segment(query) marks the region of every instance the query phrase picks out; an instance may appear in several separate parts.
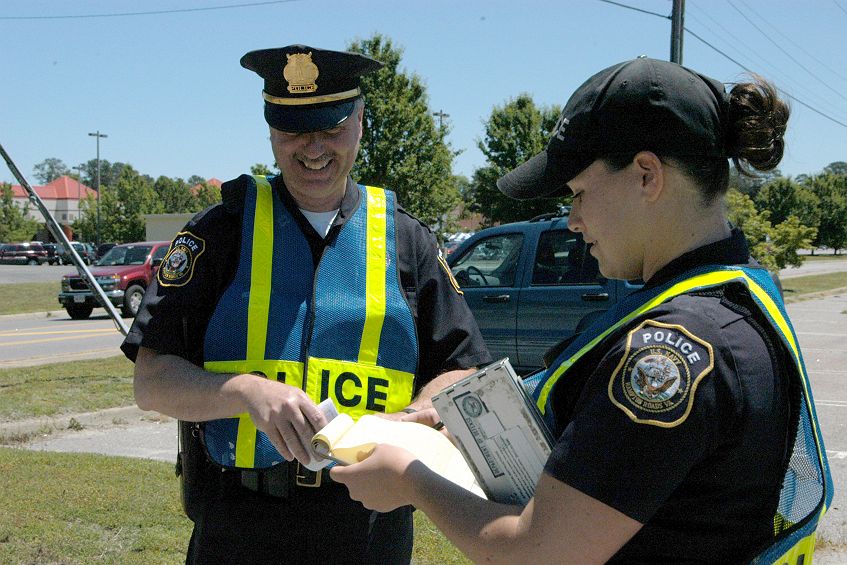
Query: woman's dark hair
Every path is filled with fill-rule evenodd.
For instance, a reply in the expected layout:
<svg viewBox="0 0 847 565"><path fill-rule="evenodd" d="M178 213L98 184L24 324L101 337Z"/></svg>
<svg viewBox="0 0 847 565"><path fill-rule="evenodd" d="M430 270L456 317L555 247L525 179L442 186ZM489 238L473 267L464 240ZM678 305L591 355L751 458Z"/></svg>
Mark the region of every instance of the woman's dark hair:
<svg viewBox="0 0 847 565"><path fill-rule="evenodd" d="M790 112L787 104L778 97L775 85L756 75L752 75L752 82L738 83L732 89L729 95L729 108L725 117L724 146L726 157L681 156L659 155L662 160L673 163L700 186L704 205L708 205L728 190L729 169L727 158L731 159L739 173L752 177L756 176L755 171L764 172L774 169L782 158L785 146L784 137ZM637 151L630 154L614 154L600 157L611 171L620 170L631 164Z"/></svg>

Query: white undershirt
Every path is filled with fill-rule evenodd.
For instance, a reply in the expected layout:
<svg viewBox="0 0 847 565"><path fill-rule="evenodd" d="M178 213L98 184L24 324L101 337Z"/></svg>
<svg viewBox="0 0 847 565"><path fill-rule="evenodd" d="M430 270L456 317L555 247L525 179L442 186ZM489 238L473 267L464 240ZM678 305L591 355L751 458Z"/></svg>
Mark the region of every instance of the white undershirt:
<svg viewBox="0 0 847 565"><path fill-rule="evenodd" d="M338 209L325 212L316 212L305 210L301 208L300 210L305 217L321 237L326 237L339 211Z"/></svg>

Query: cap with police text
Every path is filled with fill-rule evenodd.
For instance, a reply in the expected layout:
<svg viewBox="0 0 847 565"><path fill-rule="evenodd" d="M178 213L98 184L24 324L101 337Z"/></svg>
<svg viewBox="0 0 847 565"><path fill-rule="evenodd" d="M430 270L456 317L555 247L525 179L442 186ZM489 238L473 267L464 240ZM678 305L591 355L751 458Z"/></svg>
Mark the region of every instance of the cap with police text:
<svg viewBox="0 0 847 565"><path fill-rule="evenodd" d="M267 122L273 128L287 132L302 133L325 130L338 126L352 114L356 98L361 96L360 77L381 67L382 63L360 54L319 49L303 45L293 45L285 47L250 51L239 60L242 66L259 74L264 80L263 97L265 101L264 115Z"/></svg>
<svg viewBox="0 0 847 565"><path fill-rule="evenodd" d="M546 149L498 180L496 185L505 195L519 199L567 195L567 184L599 157L650 150L661 156L725 156L723 127L728 109L728 98L722 83L673 63L641 57L607 68L591 77L577 89L567 102Z"/></svg>

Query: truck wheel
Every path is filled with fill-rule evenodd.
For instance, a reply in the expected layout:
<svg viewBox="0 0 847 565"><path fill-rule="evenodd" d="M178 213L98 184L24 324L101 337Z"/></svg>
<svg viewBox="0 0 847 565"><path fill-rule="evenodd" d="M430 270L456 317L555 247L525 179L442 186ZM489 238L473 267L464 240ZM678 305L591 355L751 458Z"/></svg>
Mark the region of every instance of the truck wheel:
<svg viewBox="0 0 847 565"><path fill-rule="evenodd" d="M124 297L124 303L122 307L122 312L125 317L134 317L137 313L144 295L145 289L139 285L131 285L127 290Z"/></svg>
<svg viewBox="0 0 847 565"><path fill-rule="evenodd" d="M65 307L70 317L75 320L88 319L92 313L93 307L91 306L70 304Z"/></svg>

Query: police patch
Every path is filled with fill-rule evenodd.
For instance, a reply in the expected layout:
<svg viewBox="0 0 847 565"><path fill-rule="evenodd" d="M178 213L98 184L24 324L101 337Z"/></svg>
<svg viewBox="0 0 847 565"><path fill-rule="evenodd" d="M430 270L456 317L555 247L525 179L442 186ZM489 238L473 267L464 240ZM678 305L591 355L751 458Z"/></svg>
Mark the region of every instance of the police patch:
<svg viewBox="0 0 847 565"><path fill-rule="evenodd" d="M689 415L699 381L712 370L714 364L713 351L710 344L696 337L682 326L667 324L652 320L647 320L628 333L626 349L622 358L611 377L608 388L609 399L635 422L671 428L682 423Z"/></svg>
<svg viewBox="0 0 847 565"><path fill-rule="evenodd" d="M199 257L205 251L205 241L187 231L179 232L173 242L158 271L157 276L160 286L183 286L191 280L195 266Z"/></svg>

